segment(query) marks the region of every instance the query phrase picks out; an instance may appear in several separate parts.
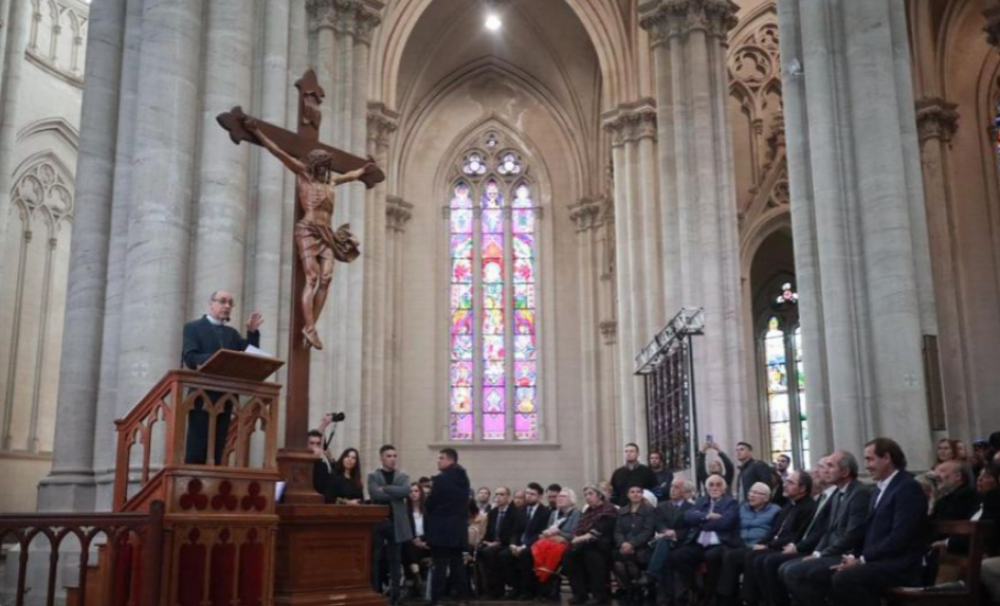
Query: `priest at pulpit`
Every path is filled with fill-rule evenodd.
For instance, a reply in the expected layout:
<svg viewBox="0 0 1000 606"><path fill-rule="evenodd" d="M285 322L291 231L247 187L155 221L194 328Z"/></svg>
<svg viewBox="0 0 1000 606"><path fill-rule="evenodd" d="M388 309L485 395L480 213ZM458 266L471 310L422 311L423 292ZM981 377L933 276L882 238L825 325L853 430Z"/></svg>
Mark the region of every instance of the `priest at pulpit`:
<svg viewBox="0 0 1000 606"><path fill-rule="evenodd" d="M243 338L236 329L228 326L235 303L233 295L226 290L217 290L210 296L208 312L200 319L189 322L184 326L182 362L187 368L196 369L207 361L214 354L221 349L244 351L250 346L259 347L260 339L259 329L264 317L256 311L251 314L246 323L247 337ZM203 409L204 404L200 399L189 414L185 453L185 464L204 464L207 459L209 416ZM233 406L228 403L223 414L217 418L214 460L217 465L221 464ZM213 399L215 394L208 394Z"/></svg>

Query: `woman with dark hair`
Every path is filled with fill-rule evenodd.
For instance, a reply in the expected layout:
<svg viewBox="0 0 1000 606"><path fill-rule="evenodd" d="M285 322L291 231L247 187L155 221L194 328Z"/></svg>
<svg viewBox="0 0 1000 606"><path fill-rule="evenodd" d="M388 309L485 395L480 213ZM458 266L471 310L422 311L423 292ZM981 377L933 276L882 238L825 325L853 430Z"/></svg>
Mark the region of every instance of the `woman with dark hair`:
<svg viewBox="0 0 1000 606"><path fill-rule="evenodd" d="M938 441L935 454L936 458L934 466L935 467L939 464L959 458L957 441L947 438L943 438Z"/></svg>
<svg viewBox="0 0 1000 606"><path fill-rule="evenodd" d="M325 503L338 504L360 505L364 498L360 469L361 468L359 452L353 448L346 448L334 465L333 471L325 497Z"/></svg>
<svg viewBox="0 0 1000 606"><path fill-rule="evenodd" d="M407 500L408 513L414 538L403 544L402 555L402 561L406 578L408 585L416 585L427 575L421 574L421 563L425 560L430 558L430 550L424 541L425 496L420 484L415 482L410 485L409 496Z"/></svg>
<svg viewBox="0 0 1000 606"><path fill-rule="evenodd" d="M573 595L569 602L573 606L584 604L589 594L598 605L611 604L608 585L608 566L614 546L614 535L618 509L609 501L598 485L589 484L583 488L584 498L587 504L587 509L581 516L570 541L570 546L563 556L563 565L570 582Z"/></svg>

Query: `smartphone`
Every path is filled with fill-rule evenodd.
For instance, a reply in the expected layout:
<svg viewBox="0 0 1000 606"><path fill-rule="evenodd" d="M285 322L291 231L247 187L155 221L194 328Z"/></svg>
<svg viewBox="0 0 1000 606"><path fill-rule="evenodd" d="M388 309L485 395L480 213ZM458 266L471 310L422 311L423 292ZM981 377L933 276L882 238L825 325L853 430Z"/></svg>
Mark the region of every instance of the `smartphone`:
<svg viewBox="0 0 1000 606"><path fill-rule="evenodd" d="M714 443L713 434L706 434L706 442L712 444L710 443Z"/></svg>

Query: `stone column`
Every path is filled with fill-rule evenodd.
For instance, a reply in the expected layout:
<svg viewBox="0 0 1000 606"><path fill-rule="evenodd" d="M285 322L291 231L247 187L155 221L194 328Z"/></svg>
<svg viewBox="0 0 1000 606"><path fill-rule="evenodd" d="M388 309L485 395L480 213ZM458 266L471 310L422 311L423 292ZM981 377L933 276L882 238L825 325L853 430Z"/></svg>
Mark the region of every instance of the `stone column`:
<svg viewBox="0 0 1000 606"><path fill-rule="evenodd" d="M936 334L923 191L921 183L904 4L887 0L831 6L803 0L792 0L778 5L795 248L800 291L800 309L806 345L806 371L810 376L809 415L812 453L817 456L834 445L859 453L866 440L881 434L898 438L916 468L927 464L931 449L922 354L922 335Z"/></svg>
<svg viewBox="0 0 1000 606"><path fill-rule="evenodd" d="M284 221L284 185L287 169L264 149L254 149L257 155L256 220L252 265L253 271L252 296L244 299L252 299L252 308L262 313L268 322L261 336L261 348L277 356L279 349L279 323L279 318L284 310L281 295L281 275L282 239L287 227ZM267 0L263 9L264 43L260 70L261 94L260 116L264 120L281 126L287 123L289 97L298 98L287 85L289 71L289 31L290 11L289 0Z"/></svg>
<svg viewBox="0 0 1000 606"><path fill-rule="evenodd" d="M5 24L6 35L2 87L0 91L0 248L6 241L8 224L10 219L11 191L13 183L13 152L16 141L20 85L25 58L25 52L28 42L31 13L30 1L12 2L9 11L9 19ZM0 281L5 274L4 255L0 254Z"/></svg>
<svg viewBox="0 0 1000 606"><path fill-rule="evenodd" d="M366 246L363 253L367 267L364 286L364 301L370 301L370 305L366 305L363 348L364 356L362 395L362 439L360 443L363 452L374 453L385 441L385 418L393 414L387 407L385 387L387 366L386 355L386 342L392 317L387 298L390 276L388 272L387 255L390 235L387 223L388 216L386 183L384 181L366 192L364 204L370 218L366 223ZM383 169L387 166L391 136L397 129L398 115L380 104L369 106L367 115L368 153Z"/></svg>
<svg viewBox="0 0 1000 606"><path fill-rule="evenodd" d="M600 253L597 240L602 211L601 199L585 198L571 210L570 218L576 225L578 241L578 268L581 277L579 294L580 312L579 316L583 365L581 376L582 384L580 408L582 415L582 427L581 444L603 445L606 440L614 441L614 436L600 423L601 391L601 369L600 301L599 285L600 275ZM598 448L583 448L583 470L586 481L603 476Z"/></svg>
<svg viewBox="0 0 1000 606"><path fill-rule="evenodd" d="M386 302L385 335L385 365L383 394L385 399L382 428L384 442L398 443L402 436L394 422L404 398L401 380L402 369L399 336L402 330L402 316L403 302L401 285L403 281L403 262L402 258L405 240L405 226L412 217L413 205L395 196L388 196L385 208L387 245L386 250L386 287L385 298Z"/></svg>
<svg viewBox="0 0 1000 606"><path fill-rule="evenodd" d="M164 372L179 365L182 340L181 327L188 318L185 306L190 275L189 256L192 189L196 173L196 156L202 29L202 3L198 0L146 0L143 12L143 38L141 51L132 174L133 184L133 201L128 223L128 246L125 264L125 281L121 328L117 410L128 409L140 400ZM168 328L154 338L147 336L150 323Z"/></svg>
<svg viewBox="0 0 1000 606"><path fill-rule="evenodd" d="M634 376L635 356L664 323L661 256L661 235L657 197L655 162L656 150L656 111L651 100L622 105L605 116L604 128L612 136L612 158L614 170L614 200L616 220L618 305L621 402L620 435L624 443L635 442L644 448L647 441L644 399L640 380Z"/></svg>
<svg viewBox="0 0 1000 606"><path fill-rule="evenodd" d="M253 56L251 45L255 19L253 6L241 0L214 0L208 4L204 55L200 58L204 65L202 89L198 195L196 205L191 281L189 286L188 315L197 316L205 310L212 291L222 288L231 291L239 304L233 313L232 326L242 331L241 317L248 317L247 298L243 296L244 268L247 231L248 176L251 145L234 145L216 121L216 115L240 104L249 112L254 112L248 105L251 95Z"/></svg>
<svg viewBox="0 0 1000 606"><path fill-rule="evenodd" d="M124 0L98 2L90 11L86 80L82 105L81 134L76 192L77 202L73 225L62 355L52 473L40 482L38 505L42 511L75 511L94 509L92 462L94 450L94 432L98 394L106 282L107 278L115 154L118 125L118 91L121 75L121 59L126 12ZM23 60L22 53L16 52L17 60Z"/></svg>
<svg viewBox="0 0 1000 606"><path fill-rule="evenodd" d="M666 290L666 313L670 318L683 307L704 307L706 322L705 336L694 340L694 361L699 431L713 433L720 444L730 444L741 438L749 418L756 418L756 408L746 380L744 314L740 281L737 223L731 140L727 110L728 90L726 55L728 32L735 24L737 6L728 0L648 0L639 6L642 27L648 31L654 55L658 114L660 197L664 249L662 281Z"/></svg>
<svg viewBox="0 0 1000 606"><path fill-rule="evenodd" d="M4 71L6 63L8 34L10 30L10 16L11 4L10 0L0 0L0 98L2 98L2 93L4 78Z"/></svg>
<svg viewBox="0 0 1000 606"><path fill-rule="evenodd" d="M122 310L124 295L125 267L128 239L128 220L132 197L132 165L135 136L134 126L136 118L140 55L142 40L142 17L144 0L127 0L120 86L118 93L118 124L130 126L118 129L115 159L107 274L105 293L102 343L100 350L100 376L94 433L94 444L114 444L116 439L114 420L125 415L134 403L116 410ZM93 466L96 485L95 510L111 509L116 454L113 448L95 448L93 454Z"/></svg>

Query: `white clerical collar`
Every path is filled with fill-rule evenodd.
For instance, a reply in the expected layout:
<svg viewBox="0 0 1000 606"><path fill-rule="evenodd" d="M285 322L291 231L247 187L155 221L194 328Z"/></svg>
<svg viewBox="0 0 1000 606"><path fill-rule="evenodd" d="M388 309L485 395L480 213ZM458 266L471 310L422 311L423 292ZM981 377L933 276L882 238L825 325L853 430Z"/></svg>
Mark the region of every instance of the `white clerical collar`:
<svg viewBox="0 0 1000 606"><path fill-rule="evenodd" d="M210 323L216 326L220 326L224 325L223 321L220 320L215 318L210 314L206 314L205 317Z"/></svg>
<svg viewBox="0 0 1000 606"><path fill-rule="evenodd" d="M895 470L889 477L884 480L877 483L877 487L880 493L886 489L893 479L899 472L899 470Z"/></svg>

